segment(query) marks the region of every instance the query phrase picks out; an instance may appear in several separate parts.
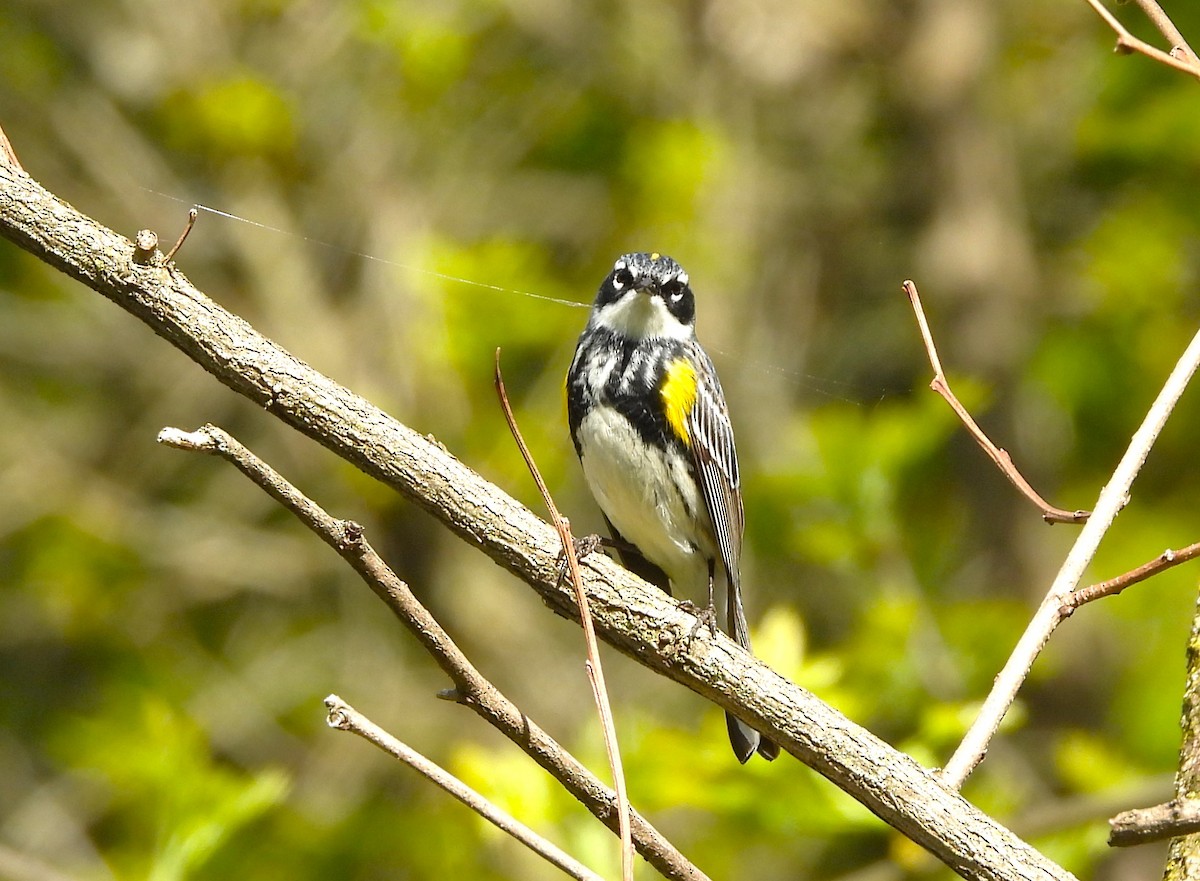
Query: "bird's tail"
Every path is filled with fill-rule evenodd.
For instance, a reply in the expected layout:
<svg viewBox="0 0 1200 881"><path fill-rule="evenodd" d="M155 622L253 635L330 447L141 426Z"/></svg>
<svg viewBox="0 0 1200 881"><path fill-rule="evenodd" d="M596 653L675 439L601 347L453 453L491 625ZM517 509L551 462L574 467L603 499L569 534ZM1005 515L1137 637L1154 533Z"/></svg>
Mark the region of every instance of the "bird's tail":
<svg viewBox="0 0 1200 881"><path fill-rule="evenodd" d="M726 716L728 733L732 747L739 761L743 764L756 752L768 761L772 761L780 754L780 746L765 737L758 731L727 712ZM729 634L749 653L753 654L749 636L749 629L741 599L739 580L735 577L727 577L727 620Z"/></svg>

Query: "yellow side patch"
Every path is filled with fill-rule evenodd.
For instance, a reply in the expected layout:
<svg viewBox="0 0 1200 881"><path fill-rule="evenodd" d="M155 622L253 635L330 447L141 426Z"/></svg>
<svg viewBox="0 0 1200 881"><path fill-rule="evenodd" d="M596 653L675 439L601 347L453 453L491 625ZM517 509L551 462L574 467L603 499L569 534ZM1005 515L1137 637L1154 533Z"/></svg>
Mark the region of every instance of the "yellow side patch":
<svg viewBox="0 0 1200 881"><path fill-rule="evenodd" d="M687 417L695 403L697 395L697 386L696 373L692 364L686 359L678 359L668 365L660 392L668 422L676 436L681 438L686 445L690 446L690 437L686 423Z"/></svg>

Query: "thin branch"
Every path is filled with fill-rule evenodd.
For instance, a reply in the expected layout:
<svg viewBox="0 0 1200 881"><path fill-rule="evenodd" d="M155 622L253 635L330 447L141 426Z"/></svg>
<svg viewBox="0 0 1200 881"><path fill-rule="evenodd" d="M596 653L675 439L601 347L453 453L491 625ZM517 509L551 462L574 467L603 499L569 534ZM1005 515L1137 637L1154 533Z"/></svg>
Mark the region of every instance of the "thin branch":
<svg viewBox="0 0 1200 881"><path fill-rule="evenodd" d="M1102 489L1093 512L1084 526L1045 597L995 682L978 715L943 771L942 778L950 786L958 789L985 755L989 744L1043 647L1064 617L1064 600L1075 590L1106 532L1126 502L1130 488L1161 430L1200 363L1200 335L1198 331L1180 358L1136 433L1106 486Z"/></svg>
<svg viewBox="0 0 1200 881"><path fill-rule="evenodd" d="M510 496L461 463L436 442L402 424L301 361L198 291L175 266L137 266L131 263L132 243L67 205L26 176L0 164L0 235L98 292L148 325L222 382L368 474L409 497L461 538L533 587L554 612L576 619L573 591L558 583L560 540L551 528ZM695 622L691 615L602 554L582 561L582 572L598 637L638 662L678 682L747 722L868 807L874 813L967 879L1067 879L1071 875L961 797L916 762L749 655L721 632L692 640L685 651L678 646Z"/></svg>
<svg viewBox="0 0 1200 881"><path fill-rule="evenodd" d="M335 695L329 695L325 700L330 727L356 734L398 759L568 875L580 881L603 881L602 877L588 868L545 838L488 800L478 792L377 725Z"/></svg>
<svg viewBox="0 0 1200 881"><path fill-rule="evenodd" d="M1099 0L1086 0L1117 35L1116 51L1122 53L1137 52L1170 67L1200 79L1200 65L1190 60L1195 57L1189 52L1188 58L1180 58L1159 49L1133 36L1108 10Z"/></svg>
<svg viewBox="0 0 1200 881"><path fill-rule="evenodd" d="M555 778L610 829L620 828L614 814L615 794L530 719L475 668L430 613L369 545L358 523L335 519L225 431L207 424L193 433L165 427L158 436L159 442L174 448L217 455L228 461L292 513L327 544L339 553L401 620L454 683L453 699L474 711L512 740ZM631 810L626 812L633 840L639 852L665 877L685 881L707 881L706 877L640 815Z"/></svg>
<svg viewBox="0 0 1200 881"><path fill-rule="evenodd" d="M198 216L198 208L194 206L188 211L188 218L183 229L175 243L164 257L164 262L169 262L174 258L181 248L196 223Z"/></svg>
<svg viewBox="0 0 1200 881"><path fill-rule="evenodd" d="M1090 512L1083 510L1069 511L1052 506L1038 494L1016 468L1009 453L992 442L953 393L946 379L934 341L925 316L916 285L912 280L907 280L902 284L915 314L928 357L934 372L934 377L929 387L943 397L975 440L1014 486L1040 509L1044 520L1049 523L1080 523L1086 521Z"/></svg>
<svg viewBox="0 0 1200 881"><path fill-rule="evenodd" d="M1200 61L1180 31L1155 0L1133 0L1172 46L1171 54L1175 55L1179 51L1186 53L1187 59L1195 63Z"/></svg>
<svg viewBox="0 0 1200 881"><path fill-rule="evenodd" d="M1163 571L1191 560L1200 555L1200 543L1195 543L1179 550L1168 549L1157 557L1134 569L1108 580L1073 590L1063 601L1062 617L1067 617L1078 607L1101 598L1118 594L1131 585L1139 583Z"/></svg>
<svg viewBox="0 0 1200 881"><path fill-rule="evenodd" d="M1149 808L1128 810L1110 819L1110 835L1108 841L1110 846L1119 847L1134 846L1200 832L1200 801L1190 800L1174 800Z"/></svg>
<svg viewBox="0 0 1200 881"><path fill-rule="evenodd" d="M623 881L633 881L633 849L630 837L629 816L630 806L611 706L603 673L595 631L586 594L583 586L575 544L568 521L560 513L521 434L507 396L500 365L500 347L495 352L494 376L495 388L509 429L547 507L560 540L578 606L587 655L586 668L599 716L617 798L622 874Z"/></svg>

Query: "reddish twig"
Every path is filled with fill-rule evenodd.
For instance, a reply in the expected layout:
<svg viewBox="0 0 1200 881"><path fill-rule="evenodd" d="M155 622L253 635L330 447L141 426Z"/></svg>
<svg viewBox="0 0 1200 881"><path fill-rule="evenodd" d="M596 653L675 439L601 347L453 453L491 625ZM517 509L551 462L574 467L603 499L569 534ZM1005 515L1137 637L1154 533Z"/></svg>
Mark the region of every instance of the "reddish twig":
<svg viewBox="0 0 1200 881"><path fill-rule="evenodd" d="M1195 56L1184 42L1178 42L1172 37L1167 37L1188 55L1182 58L1174 54L1163 51L1133 36L1103 5L1099 0L1086 0L1117 35L1116 52L1126 53L1136 52L1175 69L1200 79L1200 64L1195 61ZM1159 8L1158 15L1150 15L1157 26L1160 21L1165 21L1177 35L1178 32ZM1139 1L1139 5L1145 10L1150 5Z"/></svg>
<svg viewBox="0 0 1200 881"><path fill-rule="evenodd" d="M196 222L198 215L198 208L194 206L188 211L188 219L178 239L169 251L164 258L164 262L170 262L181 248Z"/></svg>
<svg viewBox="0 0 1200 881"><path fill-rule="evenodd" d="M548 509L563 546L563 553L576 596L587 653L586 667L600 718L617 800L621 847L622 878L626 881L633 880L633 849L630 834L629 818L630 810L613 718L600 660L598 645L585 591L583 587L575 545L569 522L559 512L516 423L505 389L500 366L500 351L497 347L495 355L495 386L508 427Z"/></svg>
<svg viewBox="0 0 1200 881"><path fill-rule="evenodd" d="M1076 609L1085 604L1104 597L1118 594L1128 587L1143 581L1163 571L1191 560L1200 555L1200 543L1195 543L1179 550L1168 549L1154 559L1149 561L1134 569L1108 580L1074 590L1064 598L1062 611L1064 617L1068 616Z"/></svg>
<svg viewBox="0 0 1200 881"><path fill-rule="evenodd" d="M943 397L978 444L1014 486L1041 510L1043 519L1049 523L1083 523L1091 513L1085 510L1068 511L1049 504L1032 487L1015 466L1007 451L995 445L979 426L954 394L947 381L923 310L915 283L907 279L902 285L914 311L930 363L934 371L934 377L929 387Z"/></svg>

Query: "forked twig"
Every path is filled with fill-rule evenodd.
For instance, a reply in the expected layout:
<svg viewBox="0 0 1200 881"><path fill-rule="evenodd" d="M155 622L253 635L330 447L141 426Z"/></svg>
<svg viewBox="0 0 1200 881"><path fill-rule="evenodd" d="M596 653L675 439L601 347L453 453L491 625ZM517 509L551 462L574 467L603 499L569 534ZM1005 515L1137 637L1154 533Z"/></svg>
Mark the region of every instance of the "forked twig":
<svg viewBox="0 0 1200 881"><path fill-rule="evenodd" d="M1195 56L1180 36L1180 42L1169 36L1172 42L1181 47L1188 53L1185 59L1157 48L1132 35L1099 0L1086 0L1117 35L1116 51L1123 53L1137 52L1175 69L1200 79L1200 64L1195 61ZM1157 26L1163 20L1170 22L1160 8L1157 16L1150 16ZM1146 9L1146 5L1139 0L1139 5ZM1172 24L1171 29L1178 33Z"/></svg>
<svg viewBox="0 0 1200 881"><path fill-rule="evenodd" d="M1092 514L1084 525L1048 592L994 683L977 716L942 773L942 779L949 786L958 788L983 758L994 735L1045 644L1064 617L1064 602L1080 582L1104 535L1126 502L1130 488L1165 423L1200 364L1200 332L1196 333L1167 379L1108 482L1101 491Z"/></svg>
<svg viewBox="0 0 1200 881"><path fill-rule="evenodd" d="M1014 486L1041 510L1043 519L1049 523L1081 523L1087 520L1089 512L1085 510L1068 511L1049 504L1032 487L1015 466L1008 452L993 443L954 394L947 381L921 303L917 287L913 281L907 280L902 284L915 314L930 363L934 371L934 377L929 387L943 397L978 444Z"/></svg>
<svg viewBox="0 0 1200 881"><path fill-rule="evenodd" d="M1180 31L1166 14L1155 0L1133 0L1136 4L1172 46L1171 55L1181 51L1187 54L1194 63L1200 61Z"/></svg>
<svg viewBox="0 0 1200 881"><path fill-rule="evenodd" d="M404 763L457 799L472 810L578 881L603 881L602 877L484 797L478 792L377 725L335 695L329 695L325 700L329 726L356 734Z"/></svg>
<svg viewBox="0 0 1200 881"><path fill-rule="evenodd" d="M609 700L600 659L598 645L585 591L583 587L575 546L569 523L559 512L516 423L505 389L500 364L500 351L497 347L495 355L495 387L509 429L548 509L563 546L563 552L575 592L587 653L586 667L600 718L617 800L620 828L622 877L626 881L633 880L633 850L630 836L629 819L630 811L622 764Z"/></svg>

